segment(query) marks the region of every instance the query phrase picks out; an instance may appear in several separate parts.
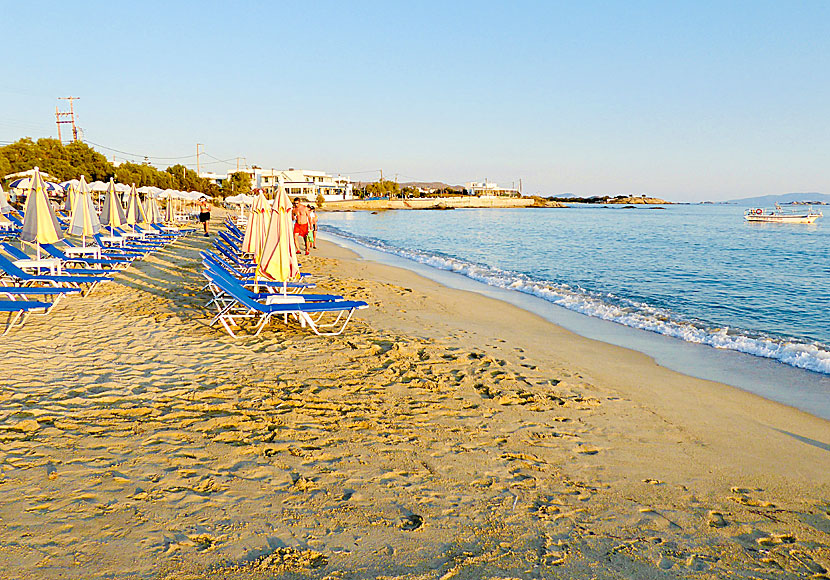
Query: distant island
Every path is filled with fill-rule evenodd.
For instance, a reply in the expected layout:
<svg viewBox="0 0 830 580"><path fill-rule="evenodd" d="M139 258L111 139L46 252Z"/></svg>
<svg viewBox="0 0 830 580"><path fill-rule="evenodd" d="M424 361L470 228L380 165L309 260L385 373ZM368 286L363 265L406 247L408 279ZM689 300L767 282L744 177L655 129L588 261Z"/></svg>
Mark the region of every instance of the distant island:
<svg viewBox="0 0 830 580"><path fill-rule="evenodd" d="M729 200L723 203L736 204L751 206L770 206L776 203L782 204L817 205L823 205L830 204L830 195L816 192L808 192L804 193L795 193L777 194Z"/></svg>

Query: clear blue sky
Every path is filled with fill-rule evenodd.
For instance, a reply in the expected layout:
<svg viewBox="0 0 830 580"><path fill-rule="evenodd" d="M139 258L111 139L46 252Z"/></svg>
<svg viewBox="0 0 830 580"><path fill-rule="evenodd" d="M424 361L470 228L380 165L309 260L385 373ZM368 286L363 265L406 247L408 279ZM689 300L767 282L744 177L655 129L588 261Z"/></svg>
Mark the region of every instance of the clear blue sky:
<svg viewBox="0 0 830 580"><path fill-rule="evenodd" d="M249 163L269 168L303 167L372 180L382 168L384 176L455 183L486 178L506 185L522 177L525 193L594 195L642 192L679 201L713 200L794 191L830 192L830 2L737 2L301 2L10 2L3 3L3 66L0 84L0 141L55 135L54 111L58 96L80 96L76 109L86 140L114 149L149 156L162 168L176 161L161 158L192 156L181 161L195 166L195 143L217 160L244 156ZM221 172L234 165L215 163L203 167ZM117 161L135 157L115 153Z"/></svg>

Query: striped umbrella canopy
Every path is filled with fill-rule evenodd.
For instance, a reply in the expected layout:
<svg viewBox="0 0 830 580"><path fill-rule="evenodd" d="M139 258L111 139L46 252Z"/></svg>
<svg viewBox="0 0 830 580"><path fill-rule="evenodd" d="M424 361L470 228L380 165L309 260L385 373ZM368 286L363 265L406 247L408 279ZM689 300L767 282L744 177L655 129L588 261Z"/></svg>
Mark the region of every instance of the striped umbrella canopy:
<svg viewBox="0 0 830 580"><path fill-rule="evenodd" d="M55 243L64 237L47 195L44 181L40 175L37 166L31 180L31 186L27 194L26 204L22 229L19 237L23 241L35 244L37 248L37 255L40 256L40 243Z"/></svg>
<svg viewBox="0 0 830 580"><path fill-rule="evenodd" d="M283 282L283 292L286 292L285 282L299 275L299 267L296 256L296 251L293 233L293 224L291 214L292 205L280 180L276 196L270 209L271 215L267 232L257 264L256 275L272 281Z"/></svg>
<svg viewBox="0 0 830 580"><path fill-rule="evenodd" d="M100 224L109 226L112 234L113 228L118 227L126 223L126 215L120 201L120 193L116 190L114 182L110 179L109 185L105 193L103 206L100 218Z"/></svg>
<svg viewBox="0 0 830 580"><path fill-rule="evenodd" d="M75 193L73 206L67 233L73 235L82 237L82 242L85 247L86 237L93 235L101 230L101 225L97 213L95 212L89 188L83 176L82 176L79 183L78 191Z"/></svg>
<svg viewBox="0 0 830 580"><path fill-rule="evenodd" d="M147 195L145 202L145 210L147 222L151 224L156 223L161 223L163 219L158 203L154 194L151 193Z"/></svg>
<svg viewBox="0 0 830 580"><path fill-rule="evenodd" d="M0 214L4 214L11 213L14 208L9 204L8 197L7 193L3 189L1 184L0 186Z"/></svg>
<svg viewBox="0 0 830 580"><path fill-rule="evenodd" d="M270 207L268 201L261 192L254 201L249 217L247 227L241 248L243 252L249 253L254 255L255 259L260 255L268 229L271 215Z"/></svg>
<svg viewBox="0 0 830 580"><path fill-rule="evenodd" d="M138 193L134 184L131 187L130 192L126 215L126 223L133 226L147 223L145 212Z"/></svg>

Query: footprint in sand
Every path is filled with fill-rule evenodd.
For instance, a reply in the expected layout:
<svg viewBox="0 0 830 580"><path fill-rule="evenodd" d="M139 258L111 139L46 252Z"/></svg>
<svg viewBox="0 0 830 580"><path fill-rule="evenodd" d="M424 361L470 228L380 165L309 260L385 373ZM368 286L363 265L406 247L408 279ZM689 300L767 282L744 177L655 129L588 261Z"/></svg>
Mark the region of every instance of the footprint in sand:
<svg viewBox="0 0 830 580"><path fill-rule="evenodd" d="M724 518L722 513L714 511L710 511L708 517L708 526L715 528L721 528L725 527L729 524Z"/></svg>
<svg viewBox="0 0 830 580"><path fill-rule="evenodd" d="M412 531L418 529L423 524L423 520L422 516L413 513L403 517L399 525L400 529L407 531Z"/></svg>
<svg viewBox="0 0 830 580"><path fill-rule="evenodd" d="M773 535L759 538L755 541L762 546L773 546L785 544L791 544L796 542L796 537L792 534L771 534Z"/></svg>

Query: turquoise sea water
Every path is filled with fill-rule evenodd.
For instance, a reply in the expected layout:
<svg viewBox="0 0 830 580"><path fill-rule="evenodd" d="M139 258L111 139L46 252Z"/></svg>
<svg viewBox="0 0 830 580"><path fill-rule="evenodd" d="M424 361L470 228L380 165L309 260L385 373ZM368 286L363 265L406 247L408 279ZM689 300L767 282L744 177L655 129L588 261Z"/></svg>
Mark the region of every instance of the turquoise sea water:
<svg viewBox="0 0 830 580"><path fill-rule="evenodd" d="M449 211L408 211L321 213L321 229L369 247L443 270L449 270L490 285L530 294L582 314L708 346L742 352L830 376L830 258L830 214L813 225L749 224L742 219L743 207L722 205L677 205L662 209L589 206L563 209L460 209Z"/></svg>

